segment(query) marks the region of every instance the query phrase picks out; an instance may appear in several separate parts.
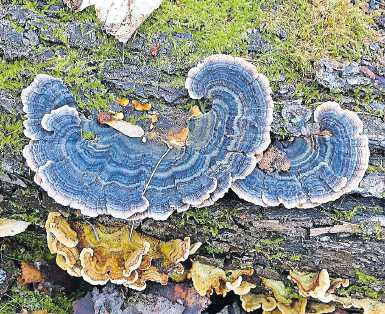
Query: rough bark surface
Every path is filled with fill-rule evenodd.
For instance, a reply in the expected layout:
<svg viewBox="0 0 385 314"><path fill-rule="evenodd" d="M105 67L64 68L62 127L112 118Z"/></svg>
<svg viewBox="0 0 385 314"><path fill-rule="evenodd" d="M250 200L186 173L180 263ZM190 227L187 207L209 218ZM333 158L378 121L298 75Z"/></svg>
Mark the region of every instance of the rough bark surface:
<svg viewBox="0 0 385 314"><path fill-rule="evenodd" d="M304 271L318 271L325 267L333 277L349 278L353 284L362 287L356 275L358 270L375 277L375 281L368 283L363 291L355 290L356 295L365 296L365 289L385 292L385 198L385 124L383 119L384 101L370 104L383 112L381 117L360 112L369 139L371 154L370 161L371 167L354 194L346 195L336 201L311 209L262 208L242 201L230 192L214 206L203 209L192 209L185 213L172 215L167 221L144 220L136 225L139 230L165 240L190 236L194 242L201 241L203 245L196 257L225 268L235 268L252 265L257 275L287 281L288 270L295 268ZM180 41L191 42L191 49L195 49L190 34L176 34L171 38L164 34L158 34L149 40L138 35L126 48L131 52L122 65L121 60L105 61L99 78L110 92L123 93L133 98L144 99L163 104L161 111L165 115L176 106L185 104L189 99L181 79L192 65L179 60L174 62L173 48ZM84 57L88 50L98 46L100 39L95 35L99 30L94 24L87 22L67 22L61 26L67 37L66 46L55 46L64 40L54 30L60 24L55 24L56 15L44 20L32 11L6 2L0 9L0 53L5 63L23 60L33 63L66 53L66 49L78 49ZM69 215L76 216L73 210L56 205L33 181L33 175L26 166L20 152L11 147L6 147L0 151L0 216L33 217L36 223L29 231L44 238L43 224L48 211L59 210ZM384 68L364 60L360 63L341 63L326 59L316 66L315 80L326 90L333 90L343 95L345 109L351 107L349 96L356 86L373 86L378 98L384 100L385 90ZM278 109L275 115L272 136L278 136L282 127L287 130L286 136L291 137L298 134L297 122L308 114L309 109L302 109L284 118ZM0 89L0 114L11 113L21 119L20 88L12 92ZM284 82L279 82L273 100L284 107L301 106L301 100L292 95L292 88ZM9 263L18 263L15 259L3 258L0 262L0 296L13 279L15 274L10 270L6 280L2 274L10 268ZM160 45L159 55L170 59L169 63L147 66L143 60L152 59L150 51L154 43ZM257 45L261 51L269 48L256 32L250 32L250 52ZM28 68L20 77L24 88L34 75ZM0 240L4 248L5 256L9 255L12 239ZM99 217L100 220L114 222L110 217ZM19 250L24 245L16 240L15 245ZM101 65L95 60L87 60L90 64ZM15 30L16 21L23 30ZM84 94L89 91L81 90Z"/></svg>

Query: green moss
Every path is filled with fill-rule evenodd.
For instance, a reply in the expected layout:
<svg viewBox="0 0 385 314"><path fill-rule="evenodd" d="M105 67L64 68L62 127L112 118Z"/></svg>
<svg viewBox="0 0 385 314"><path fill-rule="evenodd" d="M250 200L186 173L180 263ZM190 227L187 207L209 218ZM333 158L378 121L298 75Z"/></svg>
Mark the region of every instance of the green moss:
<svg viewBox="0 0 385 314"><path fill-rule="evenodd" d="M385 294L383 291L377 291L372 288L371 285L376 285L381 281L374 276L366 274L363 270L357 269L355 271L356 283L352 284L348 287L339 289L337 293L341 295L350 296L355 294L359 294L373 299L377 299Z"/></svg>
<svg viewBox="0 0 385 314"><path fill-rule="evenodd" d="M262 0L258 1L246 0L182 0L177 2L171 1L164 1L161 7L144 24L140 29L150 35L160 31L171 34L175 32L188 32L192 34L197 46L196 50L191 54L191 47L182 47L178 54L194 59L214 53L228 53L236 55L243 55L247 53L246 31L253 28L261 28L265 39L275 47L257 56L253 60L263 73L267 73L270 78L275 78L284 73L289 80L295 80L310 74L313 62L328 56L339 59L358 59L367 48L368 39L374 38L374 32L369 26L372 21L371 17L361 9L365 1L359 1L355 6L345 0L325 2L321 1L293 0L289 1L275 0ZM286 38L282 40L277 34L284 33Z"/></svg>
<svg viewBox="0 0 385 314"><path fill-rule="evenodd" d="M89 131L83 131L82 129L81 133L81 137L86 140L93 140L97 137L96 136L95 132Z"/></svg>
<svg viewBox="0 0 385 314"><path fill-rule="evenodd" d="M30 312L37 310L46 310L50 314L69 314L73 312L72 307L72 300L65 296L61 294L56 295L52 297L37 291L30 291L25 288L21 287L13 287L9 294L7 294L7 297L2 299L0 303L0 314L6 314L19 313L23 309L27 310Z"/></svg>
<svg viewBox="0 0 385 314"><path fill-rule="evenodd" d="M64 44L65 44L67 47L69 43L69 39L67 34L64 30L59 27L58 27L53 30L53 35Z"/></svg>
<svg viewBox="0 0 385 314"><path fill-rule="evenodd" d="M376 277L367 274L361 270L357 269L355 273L355 276L359 284L364 285L368 285L374 283L378 283L379 281Z"/></svg>
<svg viewBox="0 0 385 314"><path fill-rule="evenodd" d="M136 115L131 115L127 118L127 122L131 123L132 124L136 124L141 121L145 121L148 120L148 114L146 113L142 113L144 114Z"/></svg>
<svg viewBox="0 0 385 314"><path fill-rule="evenodd" d="M299 255L293 254L295 255L290 255L289 257L290 261L294 262L298 262L302 260L302 256L300 255Z"/></svg>
<svg viewBox="0 0 385 314"><path fill-rule="evenodd" d="M359 205L354 207L350 210L345 210L343 211L339 210L335 210L332 215L332 218L338 221L348 221L350 222L355 217L359 210L363 209L363 206Z"/></svg>
<svg viewBox="0 0 385 314"><path fill-rule="evenodd" d="M367 169L366 173L385 173L385 168L380 166L369 165Z"/></svg>
<svg viewBox="0 0 385 314"><path fill-rule="evenodd" d="M246 49L246 43L244 33L256 24L261 22L263 14L259 3L255 1L243 0L184 0L176 2L167 0L163 2L162 6L147 20L141 29L148 34L153 34L159 32L165 32L171 34L174 32L184 33L188 32L193 34L193 37L197 44L197 55L217 53L226 51L230 53L240 53ZM183 55L190 52L191 47L183 46L179 54Z"/></svg>
<svg viewBox="0 0 385 314"><path fill-rule="evenodd" d="M191 223L192 220L196 225L202 226L202 231L210 234L214 237L218 235L221 230L230 226L230 222L231 218L229 212L225 212L219 216L213 215L213 212L207 208L201 208L197 209L192 209L182 214L182 219L179 224L182 226Z"/></svg>
<svg viewBox="0 0 385 314"><path fill-rule="evenodd" d="M274 238L262 239L258 241L254 248L255 252L264 256L269 260L274 261L282 261L288 258L288 253L284 251L282 247L280 246L284 243L284 238L280 237L278 237Z"/></svg>
<svg viewBox="0 0 385 314"><path fill-rule="evenodd" d="M41 260L49 261L53 258L47 246L46 239L46 235L31 231L28 230L13 237L12 238L12 242L8 244L7 257L17 260L22 261L28 261L33 262Z"/></svg>
<svg viewBox="0 0 385 314"><path fill-rule="evenodd" d="M17 152L21 151L26 142L23 133L23 121L20 116L12 114L0 113L0 151L4 150L5 147L9 147Z"/></svg>
<svg viewBox="0 0 385 314"><path fill-rule="evenodd" d="M26 60L17 60L13 62L6 62L4 61L0 63L0 74L1 72L0 81L0 89L8 90L11 91L15 91L19 90L24 87L22 81L21 75L27 64Z"/></svg>
<svg viewBox="0 0 385 314"><path fill-rule="evenodd" d="M210 245L205 245L203 248L206 253L208 254L212 254L217 255L224 254L225 252L225 250L223 248Z"/></svg>

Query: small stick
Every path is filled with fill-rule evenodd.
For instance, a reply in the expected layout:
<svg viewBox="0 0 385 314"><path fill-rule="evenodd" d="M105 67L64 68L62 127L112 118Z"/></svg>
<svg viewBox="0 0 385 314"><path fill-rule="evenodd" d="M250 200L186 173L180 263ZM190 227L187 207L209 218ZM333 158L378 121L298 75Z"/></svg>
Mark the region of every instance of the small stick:
<svg viewBox="0 0 385 314"><path fill-rule="evenodd" d="M127 44L123 43L123 47L122 58L122 66L124 66L125 62L125 45Z"/></svg>
<svg viewBox="0 0 385 314"><path fill-rule="evenodd" d="M87 224L88 223L89 224L94 234L97 241L100 241L100 239L98 235L97 231L94 225L87 220L85 220Z"/></svg>
<svg viewBox="0 0 385 314"><path fill-rule="evenodd" d="M146 184L142 194L142 196L145 194L148 187L157 169L161 162L166 156L172 148L173 147L168 147L168 149L161 157L157 163L154 169L151 174L149 179Z"/></svg>
<svg viewBox="0 0 385 314"><path fill-rule="evenodd" d="M134 227L134 221L132 221L130 229L129 237L129 241L131 241L133 231Z"/></svg>

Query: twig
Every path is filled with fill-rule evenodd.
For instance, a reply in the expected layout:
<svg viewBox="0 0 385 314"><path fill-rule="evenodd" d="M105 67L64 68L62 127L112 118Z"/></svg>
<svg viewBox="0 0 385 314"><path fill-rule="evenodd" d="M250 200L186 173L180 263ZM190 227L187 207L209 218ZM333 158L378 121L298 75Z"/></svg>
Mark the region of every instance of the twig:
<svg viewBox="0 0 385 314"><path fill-rule="evenodd" d="M89 224L94 234L97 241L100 241L100 239L98 235L97 231L93 224L91 223L87 220L85 220L87 224L88 223Z"/></svg>
<svg viewBox="0 0 385 314"><path fill-rule="evenodd" d="M154 169L151 174L149 179L146 184L143 191L142 196L145 194L148 187L157 169L161 162L166 156L172 148L173 147L168 147L167 151L163 154L157 163Z"/></svg>

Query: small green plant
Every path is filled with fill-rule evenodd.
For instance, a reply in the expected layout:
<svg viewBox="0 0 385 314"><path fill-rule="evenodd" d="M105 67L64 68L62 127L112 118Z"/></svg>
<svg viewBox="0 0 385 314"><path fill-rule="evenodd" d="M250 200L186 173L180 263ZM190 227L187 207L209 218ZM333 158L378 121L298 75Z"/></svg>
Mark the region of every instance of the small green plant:
<svg viewBox="0 0 385 314"><path fill-rule="evenodd" d="M338 294L346 296L350 296L353 294L362 294L370 298L377 299L381 296L384 295L384 291L378 291L374 290L371 286L379 283L379 279L371 275L366 274L363 270L357 269L355 271L356 283L351 285L346 288L342 288L338 289Z"/></svg>
<svg viewBox="0 0 385 314"><path fill-rule="evenodd" d="M218 217L213 215L211 211L207 208L198 208L183 213L182 217L183 217L182 223L183 225L187 223L192 220L197 224L203 227L203 230L209 233L214 237L218 235L221 230L228 227L230 223L229 221L229 217L226 213Z"/></svg>
<svg viewBox="0 0 385 314"><path fill-rule="evenodd" d="M86 140L93 140L97 137L96 136L95 132L90 131L86 131L82 130L81 133L81 137Z"/></svg>
<svg viewBox="0 0 385 314"><path fill-rule="evenodd" d="M19 116L14 114L0 113L0 151L4 150L5 147L8 147L15 150L15 151L20 152L25 144L26 142L23 133L23 120Z"/></svg>
<svg viewBox="0 0 385 314"><path fill-rule="evenodd" d="M359 205L354 207L350 210L346 210L342 211L343 210L335 210L332 215L332 218L338 221L347 221L351 222L358 212L358 211L363 209L363 207Z"/></svg>
<svg viewBox="0 0 385 314"><path fill-rule="evenodd" d="M5 314L20 313L22 309L26 310L29 312L40 310L45 311L50 314L69 314L73 312L72 307L72 300L68 298L61 294L51 297L43 293L36 291L30 291L23 287L19 286L20 287L13 287L10 294L5 297L1 299L0 306L0 314Z"/></svg>

